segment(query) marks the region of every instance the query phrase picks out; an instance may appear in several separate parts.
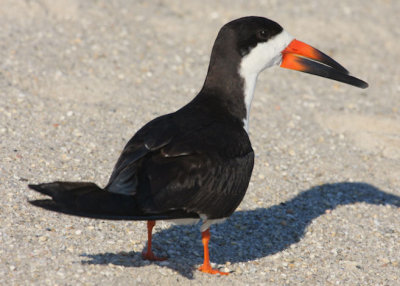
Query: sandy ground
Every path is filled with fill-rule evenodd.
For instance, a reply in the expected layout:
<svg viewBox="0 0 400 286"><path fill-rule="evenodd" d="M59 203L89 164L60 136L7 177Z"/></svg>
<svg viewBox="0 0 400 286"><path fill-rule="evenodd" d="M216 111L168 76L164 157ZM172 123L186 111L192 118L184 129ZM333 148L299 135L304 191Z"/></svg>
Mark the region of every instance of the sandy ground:
<svg viewBox="0 0 400 286"><path fill-rule="evenodd" d="M341 1L111 1L28 1L0 0L0 285L7 285L223 285L400 285L400 69L399 29L400 1L391 0ZM145 223L99 221L56 214L32 207L26 200L40 197L27 189L26 184L58 180L85 180L104 185L123 146L139 127L154 117L177 109L190 100L201 87L206 72L211 48L219 28L229 20L246 15L259 15L274 19L299 39L321 49L348 68L353 74L369 82L370 88L363 90L332 81L278 68L265 71L259 78L250 120L250 135L256 155L256 163L248 192L237 212L226 223L212 227L211 259L215 266L232 273L226 277L205 275L195 270L203 262L199 226L176 226L163 221L157 225L154 240L157 253L169 255L169 261L158 263L143 262L140 255L146 244Z"/></svg>

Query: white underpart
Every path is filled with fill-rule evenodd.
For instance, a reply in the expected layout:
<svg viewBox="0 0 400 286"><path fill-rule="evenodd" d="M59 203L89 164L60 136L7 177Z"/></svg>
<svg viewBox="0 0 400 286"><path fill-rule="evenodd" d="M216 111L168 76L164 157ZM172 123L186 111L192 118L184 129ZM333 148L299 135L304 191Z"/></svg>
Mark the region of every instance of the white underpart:
<svg viewBox="0 0 400 286"><path fill-rule="evenodd" d="M180 219L176 219L172 220L172 222L177 224L184 225L189 225L196 224L201 220L198 218L184 218Z"/></svg>
<svg viewBox="0 0 400 286"><path fill-rule="evenodd" d="M226 219L227 218L217 219L208 219L206 215L202 214L200 214L200 217L202 221L202 224L200 228L201 232L203 232L209 228L210 228L211 224L221 223L225 221ZM177 224L181 224L186 225L194 224L198 223L200 219L192 218L186 218L184 219L176 219L171 222L173 222Z"/></svg>
<svg viewBox="0 0 400 286"><path fill-rule="evenodd" d="M249 129L249 117L251 104L256 84L257 78L260 72L267 68L281 64L282 56L281 52L290 44L290 42L295 38L284 30L281 33L270 39L266 42L260 43L251 50L242 60L239 69L239 74L244 80L244 90L246 109L246 118L243 119L245 129L247 133Z"/></svg>
<svg viewBox="0 0 400 286"><path fill-rule="evenodd" d="M208 219L206 215L204 214L200 214L200 216L202 220L202 224L200 228L201 232L203 232L210 228L211 224L221 223L225 221L226 219L227 218L215 219Z"/></svg>

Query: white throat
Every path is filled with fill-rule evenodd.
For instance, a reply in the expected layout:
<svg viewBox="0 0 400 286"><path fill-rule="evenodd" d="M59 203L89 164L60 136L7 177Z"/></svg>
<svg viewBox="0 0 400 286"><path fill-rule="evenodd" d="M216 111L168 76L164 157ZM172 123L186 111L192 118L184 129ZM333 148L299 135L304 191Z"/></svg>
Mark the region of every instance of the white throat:
<svg viewBox="0 0 400 286"><path fill-rule="evenodd" d="M244 81L244 99L246 106L246 118L243 118L244 126L247 133L249 132L249 117L251 104L253 97L257 79L260 72L269 67L280 64L282 59L281 53L290 43L294 38L284 30L282 32L266 42L257 44L247 55L243 57L239 69L239 73Z"/></svg>

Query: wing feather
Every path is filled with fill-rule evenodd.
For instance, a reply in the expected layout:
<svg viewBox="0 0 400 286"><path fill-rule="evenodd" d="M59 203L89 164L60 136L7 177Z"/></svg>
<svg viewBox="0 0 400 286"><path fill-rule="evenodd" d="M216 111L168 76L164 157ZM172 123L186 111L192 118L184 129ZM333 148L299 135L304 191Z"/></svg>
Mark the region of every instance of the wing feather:
<svg viewBox="0 0 400 286"><path fill-rule="evenodd" d="M172 210L182 210L193 213L206 214L209 219L227 217L234 211L241 201L248 186L254 162L254 154L247 134L240 125L231 125L218 121L195 122L193 128L188 124L182 124L170 115L166 115L152 121L139 130L131 140L126 145L115 167L106 189L111 192L119 193L136 196L138 204L145 213L159 214L166 213Z"/></svg>
<svg viewBox="0 0 400 286"><path fill-rule="evenodd" d="M213 124L194 133L190 133L174 138L157 153L155 153L144 160L141 168L143 173L138 180L142 191L138 194L143 207L150 212L162 212L173 209L184 209L189 212L204 213L210 218L219 218L229 216L236 208L243 198L248 186L254 162L254 154L247 134L241 130L231 130L220 124ZM234 137L237 141L228 140Z"/></svg>

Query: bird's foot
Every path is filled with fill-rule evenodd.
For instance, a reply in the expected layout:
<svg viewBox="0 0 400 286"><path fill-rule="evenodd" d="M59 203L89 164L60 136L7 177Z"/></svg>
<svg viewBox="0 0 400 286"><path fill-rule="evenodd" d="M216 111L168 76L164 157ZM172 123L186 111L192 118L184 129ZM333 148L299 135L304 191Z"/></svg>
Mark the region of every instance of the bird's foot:
<svg viewBox="0 0 400 286"><path fill-rule="evenodd" d="M223 272L212 268L210 264L206 265L208 264L204 264L198 268L199 271L210 274L216 274L225 275L229 275L229 273L227 272Z"/></svg>
<svg viewBox="0 0 400 286"><path fill-rule="evenodd" d="M147 252L142 252L142 258L146 260L155 261L163 261L167 260L167 257L160 257L156 256L153 252L149 251L151 252L145 251Z"/></svg>

